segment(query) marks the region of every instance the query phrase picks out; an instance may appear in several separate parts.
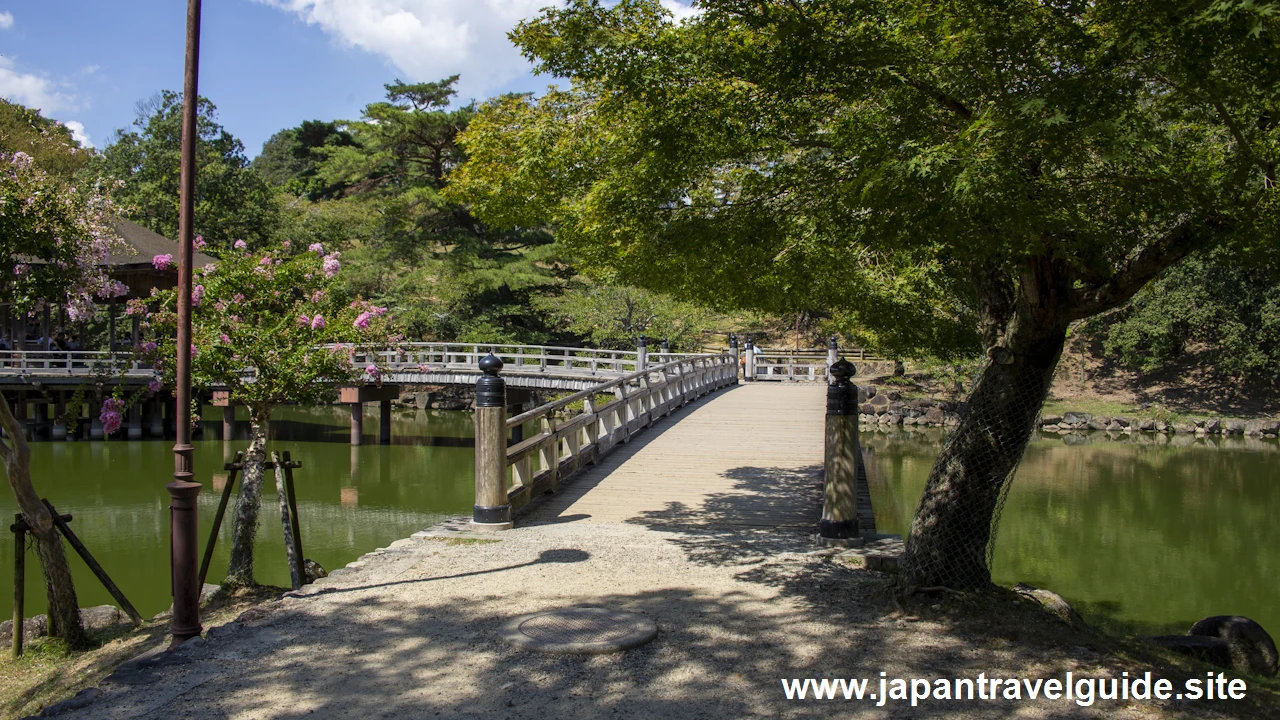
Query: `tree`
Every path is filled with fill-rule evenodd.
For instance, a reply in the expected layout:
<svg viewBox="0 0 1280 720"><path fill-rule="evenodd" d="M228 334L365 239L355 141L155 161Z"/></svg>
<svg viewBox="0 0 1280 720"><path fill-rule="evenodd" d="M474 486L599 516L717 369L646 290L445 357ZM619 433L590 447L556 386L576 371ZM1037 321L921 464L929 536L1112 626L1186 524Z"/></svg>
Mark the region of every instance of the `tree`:
<svg viewBox="0 0 1280 720"><path fill-rule="evenodd" d="M36 166L32 157L21 151L0 154L0 272L7 300L19 311L30 310L54 298L64 299L69 314L74 318L91 313L93 297L123 293L119 284L108 279L98 264L120 245L108 223L114 211L109 200L93 189L78 191ZM24 518L36 540L37 553L46 582L51 635L65 640L74 648L88 643L80 622L77 599L64 549L50 513L41 501L30 476L29 452L22 429L11 413L8 403L0 396L0 424L8 435L8 443L0 439L0 461Z"/></svg>
<svg viewBox="0 0 1280 720"><path fill-rule="evenodd" d="M520 25L511 36L540 71L572 80L572 86L534 99L504 97L485 106L459 140L471 159L454 174L450 194L496 227L553 223L558 240L592 265L613 269L626 282L724 304L779 310L824 306L869 329L885 353L955 356L985 347L987 359L961 421L938 456L907 540L906 583L978 588L991 582L986 560L1000 499L1030 436L1071 323L1122 305L1150 280L1198 248L1280 247L1280 204L1275 168L1280 156L1280 15L1256 4L1229 2L931 2L702 0L699 16L675 25L655 0L573 1Z"/></svg>
<svg viewBox="0 0 1280 720"><path fill-rule="evenodd" d="M32 157L36 166L58 177L67 179L72 176L90 160L91 152L81 148L80 143L73 138L69 129L56 121L43 117L38 111L0 98L0 151L12 154L21 151Z"/></svg>
<svg viewBox="0 0 1280 720"><path fill-rule="evenodd" d="M192 388L227 388L230 400L247 406L251 423L251 437L235 514L230 564L226 582L229 587L254 586L253 541L257 527L267 431L273 409L289 402L311 405L334 401L339 385L379 381L382 372L375 362L354 366L351 357L365 345L389 342L390 319L385 309L359 300L348 303L335 289L341 265L337 253L327 253L318 244L305 251L281 247L250 254L243 243L219 263L198 273L192 291ZM132 300L128 311L146 315L145 327L156 338L141 349L163 374L173 376L176 352L176 290L156 294L150 301ZM147 305L154 303L162 309L148 315Z"/></svg>
<svg viewBox="0 0 1280 720"><path fill-rule="evenodd" d="M112 195L130 219L166 237L177 237L178 227L182 100L178 94L164 90L155 102L142 105L132 131L119 130L115 139L86 170L93 177L105 177L122 182ZM268 243L280 221L270 185L249 165L242 143L215 121L216 107L208 100L200 97L197 118L197 170L194 231L209 243L207 251L217 255L229 250L236 239L243 239L255 247Z"/></svg>
<svg viewBox="0 0 1280 720"><path fill-rule="evenodd" d="M606 284L591 284L578 279L562 294L539 297L534 300L535 307L546 312L570 333L587 341L593 348L634 349L640 336L667 339L673 352L696 352L712 325L713 315L699 306L636 288Z"/></svg>
<svg viewBox="0 0 1280 720"><path fill-rule="evenodd" d="M264 145L261 153L252 161L252 165L268 183L294 195L305 195L310 201L337 197L346 189L345 184L327 185L316 179L318 162L323 159L322 148L350 147L356 145L351 133L336 122L304 121L301 125L276 132Z"/></svg>

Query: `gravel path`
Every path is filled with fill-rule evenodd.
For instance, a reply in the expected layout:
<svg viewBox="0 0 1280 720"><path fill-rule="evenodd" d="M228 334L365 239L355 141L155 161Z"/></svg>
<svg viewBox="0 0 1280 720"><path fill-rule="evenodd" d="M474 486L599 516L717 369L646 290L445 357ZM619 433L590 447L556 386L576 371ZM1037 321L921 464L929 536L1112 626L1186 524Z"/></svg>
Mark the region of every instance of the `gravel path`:
<svg viewBox="0 0 1280 720"><path fill-rule="evenodd" d="M890 579L818 553L806 535L747 530L663 532L634 524L547 523L504 532L496 542L472 543L433 538L403 539L292 595L254 609L176 652L125 665L106 683L57 716L82 720L114 718L517 718L647 718L1010 717L1182 717L1176 708L1106 703L1085 710L1065 701L926 703L915 709L903 702L785 700L779 680L784 677L868 677L874 691L881 670L892 676L1059 676L1067 670L1092 674L1118 663L1073 642L1071 632L1025 604L1012 603L1008 611L1022 639L968 633L942 600L932 618L896 618ZM621 654L598 656L555 656L514 649L500 640L502 622L519 614L568 605L633 610L657 621L660 631L653 643ZM1046 623L1053 644L1028 641L1027 624ZM1187 710L1185 717L1205 717L1204 706Z"/></svg>

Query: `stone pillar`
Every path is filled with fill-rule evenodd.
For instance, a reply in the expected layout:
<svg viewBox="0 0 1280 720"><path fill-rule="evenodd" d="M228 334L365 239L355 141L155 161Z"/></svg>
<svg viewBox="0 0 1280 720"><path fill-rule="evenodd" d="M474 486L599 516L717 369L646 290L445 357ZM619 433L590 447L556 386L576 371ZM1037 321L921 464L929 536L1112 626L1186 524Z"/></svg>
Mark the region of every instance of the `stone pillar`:
<svg viewBox="0 0 1280 720"><path fill-rule="evenodd" d="M222 408L222 438L224 442L234 439L235 407L234 401L228 400L227 405Z"/></svg>
<svg viewBox="0 0 1280 720"><path fill-rule="evenodd" d="M857 388L848 380L855 372L854 366L845 360L839 360L830 367L835 380L828 388L825 430L824 497L822 516L819 525L818 540L822 545L855 546L864 544L860 534L857 513L857 464L859 423L857 401Z"/></svg>
<svg viewBox="0 0 1280 720"><path fill-rule="evenodd" d="M392 413L391 400L387 399L382 399L379 404L379 443L382 445L391 445L391 425Z"/></svg>
<svg viewBox="0 0 1280 720"><path fill-rule="evenodd" d="M736 334L730 332L729 339L729 352L733 359L734 374L735 378L738 376L739 370L740 353Z"/></svg>
<svg viewBox="0 0 1280 720"><path fill-rule="evenodd" d="M363 405L358 402L350 404L351 419L350 434L350 443L353 447L362 445L363 424Z"/></svg>
<svg viewBox="0 0 1280 720"><path fill-rule="evenodd" d="M664 337L661 341L661 353L664 355L668 355L670 352L668 338ZM664 361L668 360L664 357Z"/></svg>
<svg viewBox="0 0 1280 720"><path fill-rule="evenodd" d="M127 438L130 440L140 440L142 437L142 428L141 407L141 403L136 403L128 409L128 415Z"/></svg>
<svg viewBox="0 0 1280 720"><path fill-rule="evenodd" d="M149 430L151 437L159 439L163 439L165 435L163 416L163 399L158 396L152 398L149 404Z"/></svg>
<svg viewBox="0 0 1280 720"><path fill-rule="evenodd" d="M506 481L506 451L507 445L505 383L499 375L504 363L497 357L490 353L478 363L484 375L477 381L475 407L475 500L471 527L485 530L503 530L512 528L510 505L507 498Z"/></svg>

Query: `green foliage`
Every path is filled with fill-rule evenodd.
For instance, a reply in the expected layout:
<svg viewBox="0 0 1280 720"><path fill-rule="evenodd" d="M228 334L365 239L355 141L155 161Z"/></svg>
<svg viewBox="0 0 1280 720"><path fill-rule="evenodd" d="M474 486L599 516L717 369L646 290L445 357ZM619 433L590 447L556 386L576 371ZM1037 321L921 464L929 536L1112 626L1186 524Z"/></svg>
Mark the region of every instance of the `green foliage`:
<svg viewBox="0 0 1280 720"><path fill-rule="evenodd" d="M495 226L528 228L545 222L587 267L617 272L621 281L714 304L786 312L799 308L832 309L875 348L893 355L971 355L1011 330L1047 326L1050 339L1071 322L1123 304L1148 280L1198 247L1280 248L1280 196L1274 180L1280 153L1280 15L1248 4L1217 4L1209 11L1175 2L1017 3L870 3L852 0L775 3L705 0L698 18L675 25L656 0L572 1L518 27L512 36L539 70L573 82L538 98L504 97L487 103L459 140L471 156L446 192ZM1056 348L1030 341L1017 352L1056 358Z"/></svg>
<svg viewBox="0 0 1280 720"><path fill-rule="evenodd" d="M57 177L69 179L90 160L92 152L82 148L72 136L70 130L56 121L43 117L38 111L0 98L0 152L11 154L21 151L34 158L36 166Z"/></svg>
<svg viewBox="0 0 1280 720"><path fill-rule="evenodd" d="M255 418L267 418L271 408L290 402L308 405L333 401L337 386L366 379L378 380L381 368L352 365L352 355L366 347L384 345L392 339L391 321L385 310L363 301L348 302L337 290L338 255L278 247L262 252L232 251L213 268L203 269L194 280L192 319L192 382L194 388L225 387L234 401L247 405ZM129 313L147 314L146 327L159 342L150 342L140 349L170 379L175 369L176 290L157 293L150 302L130 301ZM148 314L147 304L159 305L159 309Z"/></svg>
<svg viewBox="0 0 1280 720"><path fill-rule="evenodd" d="M234 241L241 238L255 247L268 243L279 224L278 209L268 184L248 163L242 143L215 121L215 105L201 97L197 117L197 176L195 206L195 233L203 236L208 244L208 252L219 255L229 251ZM178 227L182 100L178 94L164 90L148 112L144 107L131 132L120 130L115 140L85 170L93 176L123 181L123 185L113 191L113 197L128 218L166 237L177 237Z"/></svg>
<svg viewBox="0 0 1280 720"><path fill-rule="evenodd" d="M668 339L671 350L677 352L696 352L717 318L701 307L637 288L604 284L590 284L578 279L563 294L541 297L534 300L535 307L545 312L567 332L584 339L589 346L607 349L634 349L640 336Z"/></svg>
<svg viewBox="0 0 1280 720"><path fill-rule="evenodd" d="M1280 373L1280 285L1277 276L1266 267L1242 264L1220 253L1199 254L1165 273L1136 296L1127 306L1092 323L1090 329L1103 334L1105 351L1130 367L1149 372L1173 363L1191 349L1218 372L1233 378L1274 380Z"/></svg>
<svg viewBox="0 0 1280 720"><path fill-rule="evenodd" d="M343 183L329 185L317 179L317 165L324 157L324 148L352 147L355 143L352 134L335 122L304 121L300 126L276 132L264 145L261 153L253 160L252 165L269 184L282 188L291 195L305 195L308 199L317 200L339 196L346 187Z"/></svg>

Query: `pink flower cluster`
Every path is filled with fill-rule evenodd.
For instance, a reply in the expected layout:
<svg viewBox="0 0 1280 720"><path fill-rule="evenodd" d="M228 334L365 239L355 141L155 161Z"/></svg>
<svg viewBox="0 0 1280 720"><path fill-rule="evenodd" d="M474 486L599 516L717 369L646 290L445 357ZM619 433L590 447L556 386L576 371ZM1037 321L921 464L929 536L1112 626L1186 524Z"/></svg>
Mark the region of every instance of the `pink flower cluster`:
<svg viewBox="0 0 1280 720"><path fill-rule="evenodd" d="M163 271L168 269L173 263L173 256L170 254L162 254L153 256L152 264L155 269Z"/></svg>
<svg viewBox="0 0 1280 720"><path fill-rule="evenodd" d="M374 364L370 364L365 368L365 372L372 378L377 381L380 377L380 371L378 367Z"/></svg>
<svg viewBox="0 0 1280 720"><path fill-rule="evenodd" d="M195 249L202 249L206 246L206 242L201 235L197 235L194 239L193 244Z"/></svg>
<svg viewBox="0 0 1280 720"><path fill-rule="evenodd" d="M317 314L312 320L311 325L311 330L318 330L322 329L326 326L326 322L322 315Z"/></svg>
<svg viewBox="0 0 1280 720"><path fill-rule="evenodd" d="M353 326L358 329L368 329L371 315L367 312L363 312L353 321Z"/></svg>
<svg viewBox="0 0 1280 720"><path fill-rule="evenodd" d="M312 244L307 247L309 251L323 256L325 254L323 249L322 244L317 242Z"/></svg>
<svg viewBox="0 0 1280 720"><path fill-rule="evenodd" d="M238 238L233 245L234 249L239 250L244 250L248 247L244 240Z"/></svg>
<svg viewBox="0 0 1280 720"><path fill-rule="evenodd" d="M100 413L99 420L102 424L104 433L110 435L118 431L122 424L122 412L125 408L123 401L113 398L109 398L103 401Z"/></svg>
<svg viewBox="0 0 1280 720"><path fill-rule="evenodd" d="M152 392L159 392L163 387L163 382L159 379L154 379L148 383L147 388Z"/></svg>
<svg viewBox="0 0 1280 720"><path fill-rule="evenodd" d="M18 263L14 265L13 271L15 276L21 276L27 274L31 269L31 265L24 263Z"/></svg>
<svg viewBox="0 0 1280 720"><path fill-rule="evenodd" d="M323 267L326 277L332 278L340 270L340 265L336 253L325 257L323 263Z"/></svg>
<svg viewBox="0 0 1280 720"><path fill-rule="evenodd" d="M195 285L192 289L192 307L200 307L203 297L205 291L203 285Z"/></svg>

